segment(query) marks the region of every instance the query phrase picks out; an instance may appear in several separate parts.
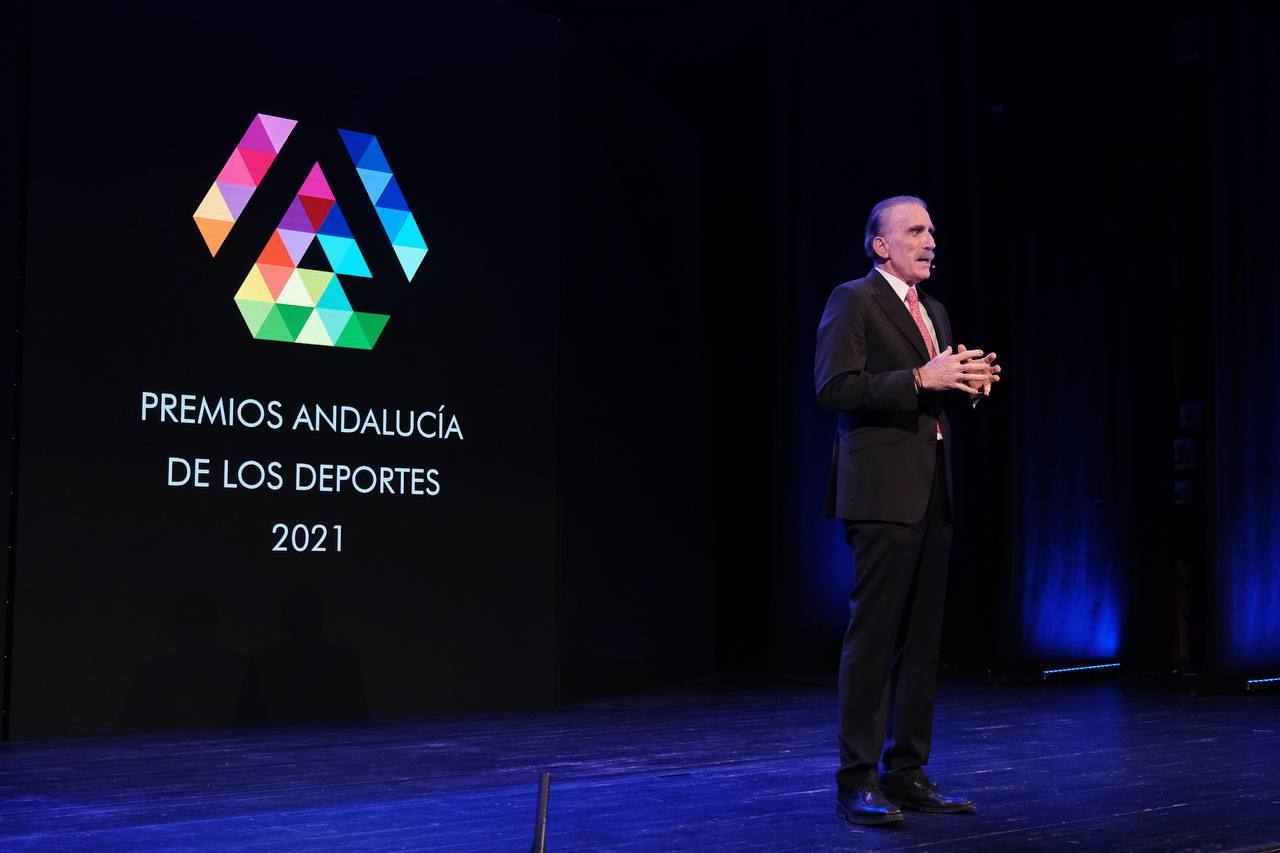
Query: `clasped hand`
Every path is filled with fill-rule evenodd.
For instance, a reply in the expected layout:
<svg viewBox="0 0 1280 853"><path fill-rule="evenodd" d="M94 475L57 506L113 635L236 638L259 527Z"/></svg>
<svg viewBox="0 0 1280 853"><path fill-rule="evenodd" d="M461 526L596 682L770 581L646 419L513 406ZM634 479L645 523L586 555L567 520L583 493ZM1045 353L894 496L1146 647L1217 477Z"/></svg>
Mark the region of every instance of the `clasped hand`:
<svg viewBox="0 0 1280 853"><path fill-rule="evenodd" d="M997 357L995 353L988 354L979 349L970 350L961 344L953 351L950 345L918 370L921 389L929 390L959 390L971 396L989 396L993 384L999 381L1000 366L995 363Z"/></svg>

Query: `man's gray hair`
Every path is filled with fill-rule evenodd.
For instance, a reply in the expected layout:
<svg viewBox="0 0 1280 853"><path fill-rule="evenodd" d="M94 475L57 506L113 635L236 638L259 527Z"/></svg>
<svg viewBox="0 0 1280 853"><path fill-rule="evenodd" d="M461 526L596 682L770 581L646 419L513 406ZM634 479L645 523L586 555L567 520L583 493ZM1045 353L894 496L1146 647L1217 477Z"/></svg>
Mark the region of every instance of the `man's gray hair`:
<svg viewBox="0 0 1280 853"><path fill-rule="evenodd" d="M907 195L901 195L884 199L873 206L866 224L864 239L864 249L868 257L875 262L880 260L872 245L875 237L881 236L884 226L884 213L893 207L903 204L918 204L927 211L927 204L920 198Z"/></svg>

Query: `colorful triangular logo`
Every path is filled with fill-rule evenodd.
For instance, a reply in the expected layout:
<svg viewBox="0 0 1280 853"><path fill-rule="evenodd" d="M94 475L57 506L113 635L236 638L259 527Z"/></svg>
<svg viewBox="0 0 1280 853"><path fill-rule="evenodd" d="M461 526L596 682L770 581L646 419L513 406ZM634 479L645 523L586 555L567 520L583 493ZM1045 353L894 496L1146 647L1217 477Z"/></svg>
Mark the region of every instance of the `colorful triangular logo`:
<svg viewBox="0 0 1280 853"><path fill-rule="evenodd" d="M354 310L339 277L372 278L371 271L319 163L314 164L233 298L254 339L369 350L376 344L389 320L389 315ZM296 120L262 114L255 116L192 217L211 254L215 257L297 124ZM427 255L427 246L376 136L340 129L341 138L406 278L411 282Z"/></svg>

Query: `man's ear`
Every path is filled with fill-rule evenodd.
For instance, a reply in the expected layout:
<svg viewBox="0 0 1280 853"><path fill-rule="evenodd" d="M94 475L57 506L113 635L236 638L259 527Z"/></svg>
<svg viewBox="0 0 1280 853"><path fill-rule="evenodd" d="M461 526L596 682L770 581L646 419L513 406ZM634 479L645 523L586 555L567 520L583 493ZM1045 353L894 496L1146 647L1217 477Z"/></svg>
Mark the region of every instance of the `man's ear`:
<svg viewBox="0 0 1280 853"><path fill-rule="evenodd" d="M883 260L889 259L889 253L886 240L881 236L876 236L872 242L872 247L878 257Z"/></svg>

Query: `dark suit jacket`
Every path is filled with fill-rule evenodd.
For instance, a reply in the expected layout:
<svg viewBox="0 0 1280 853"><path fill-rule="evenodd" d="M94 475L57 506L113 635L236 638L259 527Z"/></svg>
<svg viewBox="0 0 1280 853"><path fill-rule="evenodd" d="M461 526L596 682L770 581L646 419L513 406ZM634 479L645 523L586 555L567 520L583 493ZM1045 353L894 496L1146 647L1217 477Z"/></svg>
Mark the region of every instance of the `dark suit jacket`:
<svg viewBox="0 0 1280 853"><path fill-rule="evenodd" d="M925 516L937 461L936 426L941 422L945 460L951 433L939 392L915 391L912 370L928 361L927 348L910 314L887 280L874 269L867 277L838 285L830 296L818 331L815 359L815 383L820 406L838 412L837 433L826 503L827 515L850 520L913 523ZM932 320L941 350L952 344L950 323L943 305L917 288L920 301Z"/></svg>

